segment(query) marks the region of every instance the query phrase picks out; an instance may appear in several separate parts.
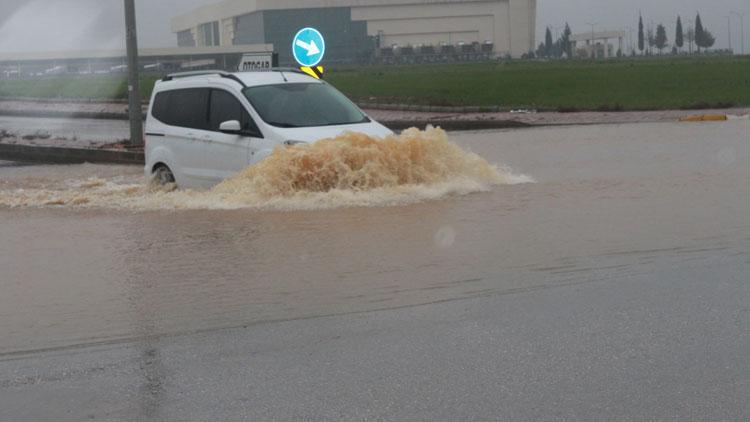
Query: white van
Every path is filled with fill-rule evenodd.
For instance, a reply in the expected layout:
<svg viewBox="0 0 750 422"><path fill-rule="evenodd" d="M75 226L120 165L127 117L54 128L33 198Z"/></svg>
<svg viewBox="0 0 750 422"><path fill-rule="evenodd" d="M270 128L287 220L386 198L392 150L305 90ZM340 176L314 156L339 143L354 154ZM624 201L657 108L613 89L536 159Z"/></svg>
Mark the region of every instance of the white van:
<svg viewBox="0 0 750 422"><path fill-rule="evenodd" d="M341 93L327 83L292 69L284 70L277 69L270 71L235 73L212 71L173 74L156 83L152 96L146 122L145 175L160 183L174 183L183 188L208 188L270 155L277 146L311 142L336 136L347 131L359 132L382 138L392 133L389 129L374 121Z"/></svg>

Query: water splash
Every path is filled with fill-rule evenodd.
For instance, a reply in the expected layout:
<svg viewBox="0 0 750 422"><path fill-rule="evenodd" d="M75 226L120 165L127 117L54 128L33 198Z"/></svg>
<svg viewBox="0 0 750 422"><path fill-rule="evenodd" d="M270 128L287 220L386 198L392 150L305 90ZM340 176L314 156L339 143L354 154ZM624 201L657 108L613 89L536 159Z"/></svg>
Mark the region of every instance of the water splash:
<svg viewBox="0 0 750 422"><path fill-rule="evenodd" d="M439 129L428 128L425 132L410 128L400 135L379 139L356 133L349 133L312 144L278 148L271 156L207 191L179 190L149 186L124 177L102 178L98 177L68 181L58 188L27 188L0 191L0 206L21 207L62 206L116 208L138 210L179 209L239 209L244 208L285 210L322 209L342 207L400 205L489 190L494 186L530 182L529 178L492 165L478 155L465 151L449 141L447 134Z"/></svg>

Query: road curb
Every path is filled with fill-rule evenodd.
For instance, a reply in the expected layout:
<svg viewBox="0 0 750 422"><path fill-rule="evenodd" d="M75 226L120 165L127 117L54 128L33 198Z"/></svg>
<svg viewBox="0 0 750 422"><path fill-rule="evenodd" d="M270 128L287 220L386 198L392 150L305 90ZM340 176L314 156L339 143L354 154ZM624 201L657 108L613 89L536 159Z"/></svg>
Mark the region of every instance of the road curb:
<svg viewBox="0 0 750 422"><path fill-rule="evenodd" d="M425 112L453 113L460 114L494 113L501 112L507 112L511 110L497 105L491 106L442 106L426 105L404 104L355 102L359 107L365 109L387 111L402 111Z"/></svg>
<svg viewBox="0 0 750 422"><path fill-rule="evenodd" d="M146 162L143 151L108 150L103 149L69 148L12 144L0 143L0 160L11 161L37 163L60 164L100 163L111 164L121 164L142 165Z"/></svg>
<svg viewBox="0 0 750 422"><path fill-rule="evenodd" d="M504 129L533 127L534 125L514 120L398 120L396 121L380 121L381 124L394 131L415 127L422 129L428 126L439 127L447 131L487 130L494 129Z"/></svg>
<svg viewBox="0 0 750 422"><path fill-rule="evenodd" d="M464 120L451 120L445 119L427 120L421 119L419 120L405 120L379 121L385 126L392 130L401 130L412 127L416 127L423 128L429 125L442 128L446 130L473 130L496 129L530 127L534 125L514 120L494 120L486 119ZM128 115L121 113L93 112L67 111L45 110L6 110L0 109L0 116L27 117L42 118L87 119L110 120L128 120ZM145 114L143 117L145 122Z"/></svg>
<svg viewBox="0 0 750 422"><path fill-rule="evenodd" d="M10 110L0 108L0 116L24 117L43 118L83 119L110 120L127 120L129 119L128 115L123 113L105 112L68 111L50 110ZM146 116L144 113L143 117L145 121Z"/></svg>
<svg viewBox="0 0 750 422"><path fill-rule="evenodd" d="M145 154L141 151L113 150L88 148L69 148L49 146L40 146L17 144L0 143L0 160L34 163L57 164L70 164L93 163L143 165L145 161ZM439 127L448 131L471 130L481 130L530 127L531 125L516 121L491 120L473 121L457 121L445 120L443 121L401 121L383 122L385 126L393 130L401 130L413 127L422 128L429 126Z"/></svg>

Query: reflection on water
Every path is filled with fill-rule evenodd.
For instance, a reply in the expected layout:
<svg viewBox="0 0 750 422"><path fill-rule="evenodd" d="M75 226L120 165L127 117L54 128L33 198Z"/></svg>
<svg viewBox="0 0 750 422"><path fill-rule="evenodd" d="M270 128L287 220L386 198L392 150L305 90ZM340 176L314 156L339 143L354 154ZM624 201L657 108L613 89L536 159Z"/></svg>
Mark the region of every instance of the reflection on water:
<svg viewBox="0 0 750 422"><path fill-rule="evenodd" d="M157 401L148 399L167 393L156 336L271 321L373 310L627 276L651 271L654 265L698 266L711 257L747 256L750 246L750 168L744 165L750 157L750 146L745 135L749 126L732 123L726 126L637 125L470 133L454 136L457 142L493 162L502 161L538 177L538 183L503 186L479 195L457 196L399 207L342 208L312 211L207 210L138 212L80 207L0 209L0 353L134 338L143 362L143 415L158 415ZM88 166L0 168L2 189L32 180L75 179L133 177L140 169Z"/></svg>

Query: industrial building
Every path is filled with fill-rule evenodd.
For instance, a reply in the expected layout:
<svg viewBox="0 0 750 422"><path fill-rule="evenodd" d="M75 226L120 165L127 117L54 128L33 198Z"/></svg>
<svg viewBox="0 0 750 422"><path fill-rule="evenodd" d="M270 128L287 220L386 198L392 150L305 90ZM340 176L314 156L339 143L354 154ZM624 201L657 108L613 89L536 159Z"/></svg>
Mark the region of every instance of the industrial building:
<svg viewBox="0 0 750 422"><path fill-rule="evenodd" d="M410 56L465 58L510 56L519 57L535 48L536 0L225 0L218 3L202 7L172 19L171 26L180 47L222 47L246 45L273 45L282 65L292 65L291 43L299 28L314 27L326 36L326 63L343 63L366 62L375 59L385 60L390 56Z"/></svg>
<svg viewBox="0 0 750 422"><path fill-rule="evenodd" d="M623 48L623 42L629 34L623 31L605 31L603 32L592 32L572 35L570 39L577 57L584 58L608 58L615 57L618 53L622 54L626 53ZM617 40L617 47L610 43L610 40Z"/></svg>

